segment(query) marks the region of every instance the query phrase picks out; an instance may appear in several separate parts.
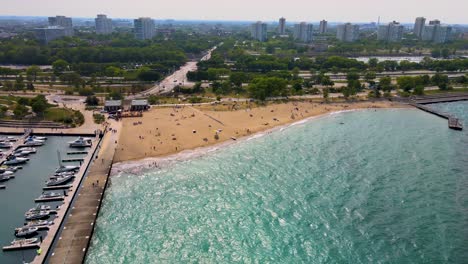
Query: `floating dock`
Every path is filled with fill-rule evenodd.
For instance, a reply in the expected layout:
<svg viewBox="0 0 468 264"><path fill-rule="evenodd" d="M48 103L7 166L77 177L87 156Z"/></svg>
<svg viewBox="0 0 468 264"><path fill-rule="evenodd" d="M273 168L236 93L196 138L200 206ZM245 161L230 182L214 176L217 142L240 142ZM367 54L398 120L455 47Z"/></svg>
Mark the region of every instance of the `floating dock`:
<svg viewBox="0 0 468 264"><path fill-rule="evenodd" d="M62 162L68 163L69 162L83 162L84 160L84 158L76 158L72 159L62 159Z"/></svg>
<svg viewBox="0 0 468 264"><path fill-rule="evenodd" d="M34 248L38 248L40 247L40 243L32 243L30 244L15 245L5 246L3 247L3 251L23 250L28 249Z"/></svg>
<svg viewBox="0 0 468 264"><path fill-rule="evenodd" d="M64 189L68 189L72 187L74 185L69 184L67 185L63 185L53 186L49 186L43 187L43 190L51 190Z"/></svg>
<svg viewBox="0 0 468 264"><path fill-rule="evenodd" d="M88 152L86 151L71 151L66 153L68 154L66 155L77 155L84 154L88 154Z"/></svg>
<svg viewBox="0 0 468 264"><path fill-rule="evenodd" d="M37 203L45 202L62 201L65 199L65 196L56 196L58 197L42 198L38 198L34 200Z"/></svg>

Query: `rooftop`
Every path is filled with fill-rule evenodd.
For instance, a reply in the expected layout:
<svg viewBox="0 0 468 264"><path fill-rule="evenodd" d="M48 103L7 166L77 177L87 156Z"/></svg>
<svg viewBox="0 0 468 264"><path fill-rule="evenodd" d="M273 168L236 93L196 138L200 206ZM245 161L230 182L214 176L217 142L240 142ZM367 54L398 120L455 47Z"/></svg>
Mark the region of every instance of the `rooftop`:
<svg viewBox="0 0 468 264"><path fill-rule="evenodd" d="M144 106L148 105L148 100L132 100L131 105L134 106Z"/></svg>
<svg viewBox="0 0 468 264"><path fill-rule="evenodd" d="M122 101L120 100L108 100L106 101L105 102L105 106L120 106L122 105Z"/></svg>

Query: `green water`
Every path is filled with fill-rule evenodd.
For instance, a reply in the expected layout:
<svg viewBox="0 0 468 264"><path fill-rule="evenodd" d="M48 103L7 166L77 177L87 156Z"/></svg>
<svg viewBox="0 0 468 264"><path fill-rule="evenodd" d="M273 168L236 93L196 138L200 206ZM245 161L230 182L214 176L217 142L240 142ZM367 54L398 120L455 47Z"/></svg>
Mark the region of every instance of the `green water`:
<svg viewBox="0 0 468 264"><path fill-rule="evenodd" d="M71 141L77 137L49 137L43 146L36 147L38 153L29 155L30 161L22 165L24 169L18 170L15 174L15 178L1 184L6 185L6 189L0 190L0 208L1 212L0 223L0 246L4 246L9 245L11 241L15 239L14 233L14 229L23 225L25 221L24 215L27 210L35 206L34 199L38 197L42 193L42 189L45 185L45 182L58 166L57 149L61 152L63 158L67 157L66 152L71 150L68 147L67 142ZM23 259L27 262L31 261L35 255L35 250L25 250L21 251L14 251L6 252L0 251L0 264L18 263L22 263ZM53 207L62 203L56 202L47 204ZM40 233L44 238L47 234L47 231L41 231ZM47 220L51 220L55 217L53 217Z"/></svg>
<svg viewBox="0 0 468 264"><path fill-rule="evenodd" d="M204 156L138 175L123 174L113 177L102 207L86 263L305 263L468 263L468 133L448 130L447 120L413 109L348 112L325 117L230 146ZM464 104L459 114L468 119L468 105ZM453 104L446 108L459 108Z"/></svg>

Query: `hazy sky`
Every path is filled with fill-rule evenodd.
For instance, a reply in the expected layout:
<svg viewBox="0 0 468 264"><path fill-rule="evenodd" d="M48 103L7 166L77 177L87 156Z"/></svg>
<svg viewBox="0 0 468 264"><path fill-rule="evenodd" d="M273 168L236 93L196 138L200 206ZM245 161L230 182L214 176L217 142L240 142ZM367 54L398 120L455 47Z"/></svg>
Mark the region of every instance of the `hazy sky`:
<svg viewBox="0 0 468 264"><path fill-rule="evenodd" d="M170 19L221 20L260 20L271 21L283 16L290 21L318 21L322 19L340 22L359 22L376 21L379 15L383 22L395 20L402 22L413 22L416 16L423 16L429 19L438 19L445 23L468 23L468 0L339 0L250 0L130 0L0 0L0 15L39 16L65 15L75 17L93 17L98 13L103 13L115 18L131 18L143 16L147 16L157 19Z"/></svg>

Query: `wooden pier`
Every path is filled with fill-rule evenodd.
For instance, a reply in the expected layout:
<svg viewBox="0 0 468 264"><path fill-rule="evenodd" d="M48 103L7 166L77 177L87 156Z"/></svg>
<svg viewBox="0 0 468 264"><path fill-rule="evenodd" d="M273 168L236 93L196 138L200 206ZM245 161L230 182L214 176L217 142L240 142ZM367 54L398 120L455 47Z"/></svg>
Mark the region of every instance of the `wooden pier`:
<svg viewBox="0 0 468 264"><path fill-rule="evenodd" d="M463 126L459 119L450 115L446 113L444 113L434 109L421 104L413 103L411 104L413 106L424 111L435 115L448 120L448 125L450 129L457 130L463 130Z"/></svg>

